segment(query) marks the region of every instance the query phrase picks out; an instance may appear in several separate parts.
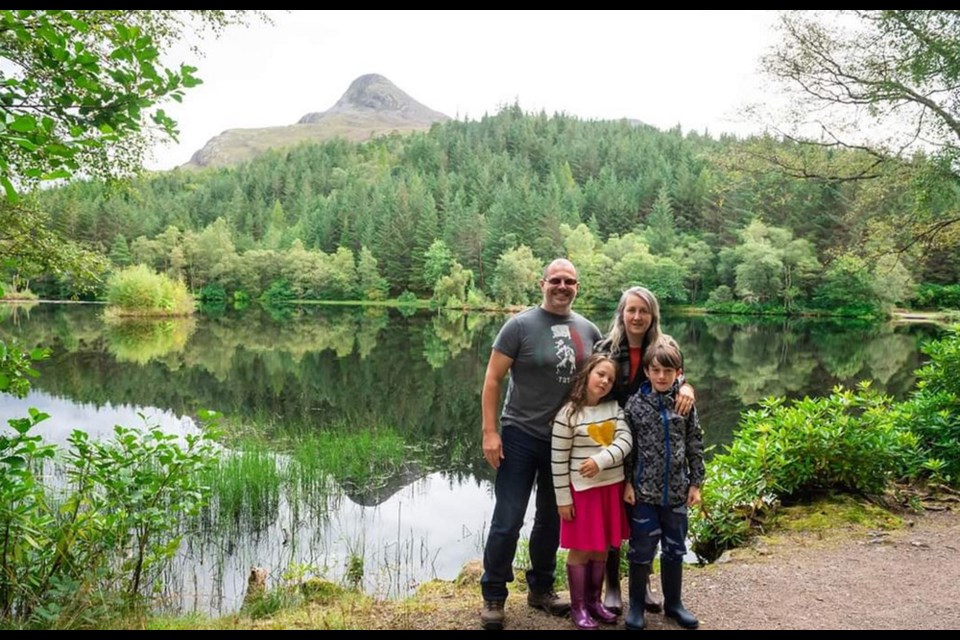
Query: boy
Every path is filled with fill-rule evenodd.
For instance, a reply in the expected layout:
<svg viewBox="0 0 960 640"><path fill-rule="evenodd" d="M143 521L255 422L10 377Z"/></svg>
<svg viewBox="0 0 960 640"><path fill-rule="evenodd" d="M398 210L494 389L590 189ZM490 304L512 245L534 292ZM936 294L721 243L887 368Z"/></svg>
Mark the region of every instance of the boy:
<svg viewBox="0 0 960 640"><path fill-rule="evenodd" d="M629 611L625 620L627 629L644 629L644 592L657 545L661 544L661 576L665 615L676 620L681 627L692 629L698 626L698 619L684 607L681 600L683 558L687 551L685 543L688 527L687 507L700 503L700 489L704 478L703 437L695 407L686 417L673 410L678 389L677 380L683 362L679 348L673 339L665 335L645 350L642 362L648 380L627 402L624 409L635 442L631 467L627 471L628 482L623 498L630 506L631 535L629 555Z"/></svg>

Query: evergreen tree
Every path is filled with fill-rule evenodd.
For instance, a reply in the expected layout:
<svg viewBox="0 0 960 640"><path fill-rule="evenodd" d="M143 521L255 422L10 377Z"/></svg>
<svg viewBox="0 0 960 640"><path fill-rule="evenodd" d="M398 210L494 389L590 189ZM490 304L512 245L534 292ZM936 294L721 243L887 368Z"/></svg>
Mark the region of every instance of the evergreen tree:
<svg viewBox="0 0 960 640"><path fill-rule="evenodd" d="M377 261L368 248L362 246L357 267L357 272L358 288L361 296L369 300L381 300L386 299L389 286L385 278L382 277L379 271Z"/></svg>
<svg viewBox="0 0 960 640"><path fill-rule="evenodd" d="M677 237L673 209L667 187L662 187L659 192L650 214L647 219L647 229L645 235L650 251L656 255L667 255L675 248Z"/></svg>
<svg viewBox="0 0 960 640"><path fill-rule="evenodd" d="M121 234L117 234L111 246L108 256L112 263L119 267L124 267L132 264L132 256L126 238Z"/></svg>

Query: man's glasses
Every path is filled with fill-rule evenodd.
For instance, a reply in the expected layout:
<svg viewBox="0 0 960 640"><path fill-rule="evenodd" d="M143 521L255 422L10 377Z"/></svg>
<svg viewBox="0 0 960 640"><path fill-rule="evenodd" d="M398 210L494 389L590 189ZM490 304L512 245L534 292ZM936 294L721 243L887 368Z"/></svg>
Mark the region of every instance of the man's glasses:
<svg viewBox="0 0 960 640"><path fill-rule="evenodd" d="M550 277L552 278L546 279L547 283L554 286L557 286L562 284L570 287L575 286L579 283L577 279L570 278Z"/></svg>

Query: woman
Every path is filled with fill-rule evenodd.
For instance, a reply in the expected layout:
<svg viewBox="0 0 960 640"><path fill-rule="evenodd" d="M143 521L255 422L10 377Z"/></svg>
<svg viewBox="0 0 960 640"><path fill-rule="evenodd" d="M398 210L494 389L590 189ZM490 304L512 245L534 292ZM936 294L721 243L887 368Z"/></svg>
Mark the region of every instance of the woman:
<svg viewBox="0 0 960 640"><path fill-rule="evenodd" d="M616 399L622 408L628 398L635 393L646 379L641 363L644 349L658 340L661 336L659 304L655 295L645 287L635 286L626 290L622 295L612 320L608 336L595 345L594 352L607 354L617 363L618 377ZM611 548L607 558L605 608L619 613L623 610L620 586L620 548ZM695 395L692 386L684 382L678 395L676 409L681 415L687 415L694 405ZM647 611L660 612L663 604L650 593L649 576L644 597Z"/></svg>

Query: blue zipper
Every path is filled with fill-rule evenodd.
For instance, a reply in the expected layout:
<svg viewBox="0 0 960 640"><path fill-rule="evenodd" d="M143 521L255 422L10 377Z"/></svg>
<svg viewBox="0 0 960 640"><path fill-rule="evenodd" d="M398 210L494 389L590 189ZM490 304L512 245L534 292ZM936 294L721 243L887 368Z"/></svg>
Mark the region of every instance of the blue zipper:
<svg viewBox="0 0 960 640"><path fill-rule="evenodd" d="M663 396L658 391L658 403L664 430L666 459L664 468L663 499L662 506L669 506L668 502L669 488L670 465L672 457L671 452L671 444L669 430L669 424L666 409L663 402Z"/></svg>

